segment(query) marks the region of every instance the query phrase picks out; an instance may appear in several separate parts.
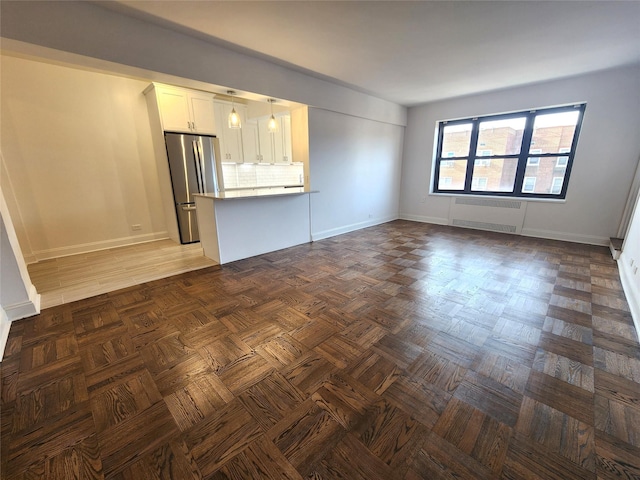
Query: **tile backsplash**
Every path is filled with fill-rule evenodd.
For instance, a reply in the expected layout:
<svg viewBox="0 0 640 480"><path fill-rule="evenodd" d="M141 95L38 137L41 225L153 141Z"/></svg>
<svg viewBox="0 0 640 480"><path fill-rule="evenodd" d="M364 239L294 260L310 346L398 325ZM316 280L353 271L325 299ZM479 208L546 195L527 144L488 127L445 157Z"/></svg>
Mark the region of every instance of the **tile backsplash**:
<svg viewBox="0 0 640 480"><path fill-rule="evenodd" d="M284 165L270 164L222 164L223 179L222 183L223 189L244 188L303 185L303 164L288 164Z"/></svg>

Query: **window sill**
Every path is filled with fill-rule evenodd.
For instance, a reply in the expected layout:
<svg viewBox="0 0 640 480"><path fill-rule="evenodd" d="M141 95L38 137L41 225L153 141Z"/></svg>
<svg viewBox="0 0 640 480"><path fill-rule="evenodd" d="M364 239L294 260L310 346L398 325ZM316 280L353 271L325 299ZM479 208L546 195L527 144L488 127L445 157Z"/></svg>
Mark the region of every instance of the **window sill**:
<svg viewBox="0 0 640 480"><path fill-rule="evenodd" d="M486 198L504 200L512 200L531 202L552 203L561 204L566 203L566 199L538 198L534 197L514 196L488 195L482 195L447 193L440 193L430 192L428 196L447 197L472 198Z"/></svg>

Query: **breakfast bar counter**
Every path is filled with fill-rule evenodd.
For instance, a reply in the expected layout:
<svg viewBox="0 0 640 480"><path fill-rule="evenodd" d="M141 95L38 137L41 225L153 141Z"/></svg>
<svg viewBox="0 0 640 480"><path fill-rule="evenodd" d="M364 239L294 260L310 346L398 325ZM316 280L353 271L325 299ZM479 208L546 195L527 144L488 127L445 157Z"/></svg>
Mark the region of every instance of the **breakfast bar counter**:
<svg viewBox="0 0 640 480"><path fill-rule="evenodd" d="M309 242L311 241L310 222L310 192L302 187L271 187L228 191L211 194L195 194L196 212L201 244L205 255L218 263L223 264Z"/></svg>

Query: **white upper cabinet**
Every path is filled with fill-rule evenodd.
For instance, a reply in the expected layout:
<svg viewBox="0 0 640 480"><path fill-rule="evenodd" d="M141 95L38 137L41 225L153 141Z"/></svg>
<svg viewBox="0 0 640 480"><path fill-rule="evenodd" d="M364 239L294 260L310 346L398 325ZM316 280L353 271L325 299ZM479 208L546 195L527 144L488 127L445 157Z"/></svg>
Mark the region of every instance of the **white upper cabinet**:
<svg viewBox="0 0 640 480"><path fill-rule="evenodd" d="M253 119L254 120L248 120L242 124L242 139L244 158L244 163L258 163L262 162L262 157L260 153L259 132L259 128L257 120Z"/></svg>
<svg viewBox="0 0 640 480"><path fill-rule="evenodd" d="M289 114L280 114L275 116L278 127L275 133L268 132L268 125L269 117L263 117L253 120L257 125L257 140L253 143L257 145L258 150L257 155L259 163L283 163L287 164L292 162L291 149L291 122Z"/></svg>
<svg viewBox="0 0 640 480"><path fill-rule="evenodd" d="M192 123L194 128L194 132L204 134L210 134L215 135L217 132L215 120L214 109L213 96L198 92L188 93L188 99L190 104L192 115Z"/></svg>
<svg viewBox="0 0 640 480"><path fill-rule="evenodd" d="M216 129L214 110L213 94L157 84L153 84L153 89L155 93L163 130L168 131L215 135Z"/></svg>
<svg viewBox="0 0 640 480"><path fill-rule="evenodd" d="M278 117L280 128L279 134L281 141L276 142L276 157L275 161L278 163L292 163L291 121L291 116L287 114Z"/></svg>
<svg viewBox="0 0 640 480"><path fill-rule="evenodd" d="M243 163L244 159L243 146L243 132L246 122L246 107L240 103L233 106L240 117L242 128L240 129L232 129L228 127L228 118L232 108L231 103L217 100L214 103L215 121L218 126L218 130L217 134L219 139L222 161L227 162ZM256 161L247 159L247 162L253 163Z"/></svg>

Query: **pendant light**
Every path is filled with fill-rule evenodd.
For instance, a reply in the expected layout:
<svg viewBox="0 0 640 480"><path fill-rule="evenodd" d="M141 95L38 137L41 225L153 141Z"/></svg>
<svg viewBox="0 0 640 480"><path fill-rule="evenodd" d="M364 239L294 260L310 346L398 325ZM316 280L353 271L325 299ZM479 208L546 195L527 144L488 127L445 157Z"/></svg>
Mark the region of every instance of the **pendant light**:
<svg viewBox="0 0 640 480"><path fill-rule="evenodd" d="M232 109L229 115L228 120L228 128L233 129L241 129L241 122L239 114L236 111L234 107L234 95L236 95L236 92L232 90L228 90L226 93L232 97Z"/></svg>
<svg viewBox="0 0 640 480"><path fill-rule="evenodd" d="M269 133L274 134L278 129L277 121L273 113L273 104L276 100L272 98L269 98L268 101L271 105L271 115L268 121L267 128Z"/></svg>

